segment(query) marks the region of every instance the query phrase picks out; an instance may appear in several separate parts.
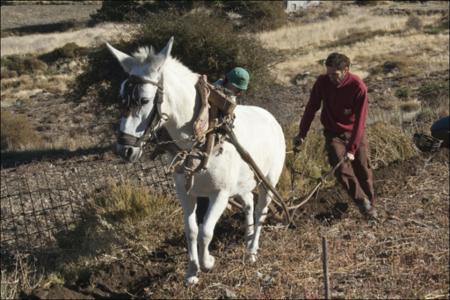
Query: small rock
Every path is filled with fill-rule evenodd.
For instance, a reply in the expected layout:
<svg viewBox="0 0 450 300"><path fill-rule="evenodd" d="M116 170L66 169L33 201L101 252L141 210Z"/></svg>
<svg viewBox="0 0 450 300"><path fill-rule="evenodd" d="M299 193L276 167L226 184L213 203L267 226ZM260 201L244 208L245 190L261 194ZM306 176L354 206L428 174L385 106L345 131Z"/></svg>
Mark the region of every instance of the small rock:
<svg viewBox="0 0 450 300"><path fill-rule="evenodd" d="M369 232L369 233L366 234L366 237L371 240L375 240L376 238L374 234Z"/></svg>
<svg viewBox="0 0 450 300"><path fill-rule="evenodd" d="M225 288L225 299L233 299L237 298L237 294L233 291L227 288Z"/></svg>

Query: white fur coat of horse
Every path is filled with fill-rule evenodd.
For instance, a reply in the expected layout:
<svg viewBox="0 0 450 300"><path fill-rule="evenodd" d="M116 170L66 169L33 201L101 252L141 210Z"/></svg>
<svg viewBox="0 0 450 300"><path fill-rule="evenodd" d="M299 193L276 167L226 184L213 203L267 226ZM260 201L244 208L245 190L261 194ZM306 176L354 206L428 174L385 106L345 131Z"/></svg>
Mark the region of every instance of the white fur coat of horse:
<svg viewBox="0 0 450 300"><path fill-rule="evenodd" d="M177 194L183 208L185 233L188 247L189 259L185 280L187 284L197 283L199 270L210 270L214 265L215 260L208 250L216 224L226 208L230 197L235 197L244 204L246 219L246 238L250 261L255 262L263 222L266 216L272 195L262 185L258 185L254 175L249 166L243 161L233 145L225 140L222 153L214 149L206 169L193 174L193 186L188 194L185 190L185 174L174 173ZM172 37L162 51L156 55L152 48L140 48L131 57L107 44L108 48L128 74L145 80L138 88L139 97L143 99L138 107L130 107L128 112L122 115L120 126L121 133L138 139L142 137L147 127L152 125L149 120L152 110L158 109L163 116L158 125L166 128L172 138L181 149L190 149L192 142L189 138L193 136L193 123L200 107L200 100L195 87L199 75L194 73L178 61L170 56L173 42ZM278 181L285 161L285 142L283 132L278 122L267 110L254 106L238 105L235 110L234 132L240 144L244 147L274 187ZM125 159L132 161L138 160L142 153L141 147L134 145L125 145L118 142L117 151ZM209 206L202 225L197 225L195 212L199 196L209 197ZM159 85L164 92L163 100L153 105ZM259 197L254 208L252 191L257 188Z"/></svg>

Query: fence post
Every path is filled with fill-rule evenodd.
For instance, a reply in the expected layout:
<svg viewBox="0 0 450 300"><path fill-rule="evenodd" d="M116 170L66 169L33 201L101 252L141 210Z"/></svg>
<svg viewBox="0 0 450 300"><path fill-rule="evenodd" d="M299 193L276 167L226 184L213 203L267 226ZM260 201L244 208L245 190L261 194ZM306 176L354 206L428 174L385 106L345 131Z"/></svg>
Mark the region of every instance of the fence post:
<svg viewBox="0 0 450 300"><path fill-rule="evenodd" d="M328 263L327 246L327 242L326 237L322 237L322 256L324 279L325 299L330 299L329 276L328 271Z"/></svg>

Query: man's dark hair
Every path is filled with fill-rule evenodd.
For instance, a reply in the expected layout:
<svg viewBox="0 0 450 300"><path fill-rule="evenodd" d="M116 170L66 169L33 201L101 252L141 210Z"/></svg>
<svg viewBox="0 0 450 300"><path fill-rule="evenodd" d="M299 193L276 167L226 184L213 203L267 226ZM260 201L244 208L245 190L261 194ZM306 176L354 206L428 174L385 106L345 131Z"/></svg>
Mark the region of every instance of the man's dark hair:
<svg viewBox="0 0 450 300"><path fill-rule="evenodd" d="M327 58L325 64L326 66L335 68L339 70L343 70L345 67L349 67L350 65L350 59L346 56L342 54L335 52L333 53L331 53Z"/></svg>

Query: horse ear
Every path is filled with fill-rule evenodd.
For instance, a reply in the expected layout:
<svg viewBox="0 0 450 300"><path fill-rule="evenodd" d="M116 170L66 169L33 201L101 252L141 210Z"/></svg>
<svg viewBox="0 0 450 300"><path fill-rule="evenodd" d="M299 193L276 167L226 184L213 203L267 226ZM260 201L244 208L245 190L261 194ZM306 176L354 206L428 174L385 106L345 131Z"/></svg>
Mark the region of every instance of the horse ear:
<svg viewBox="0 0 450 300"><path fill-rule="evenodd" d="M150 56L154 56L155 55L155 51L153 47L154 46L150 46L149 52Z"/></svg>
<svg viewBox="0 0 450 300"><path fill-rule="evenodd" d="M118 50L113 47L108 43L106 43L106 45L108 49L118 61L121 65L125 72L130 73L133 67L137 64L136 59Z"/></svg>
<svg viewBox="0 0 450 300"><path fill-rule="evenodd" d="M164 55L165 58L169 57L171 52L173 43L174 41L174 37L172 36L169 40L166 46L161 50L160 54Z"/></svg>

